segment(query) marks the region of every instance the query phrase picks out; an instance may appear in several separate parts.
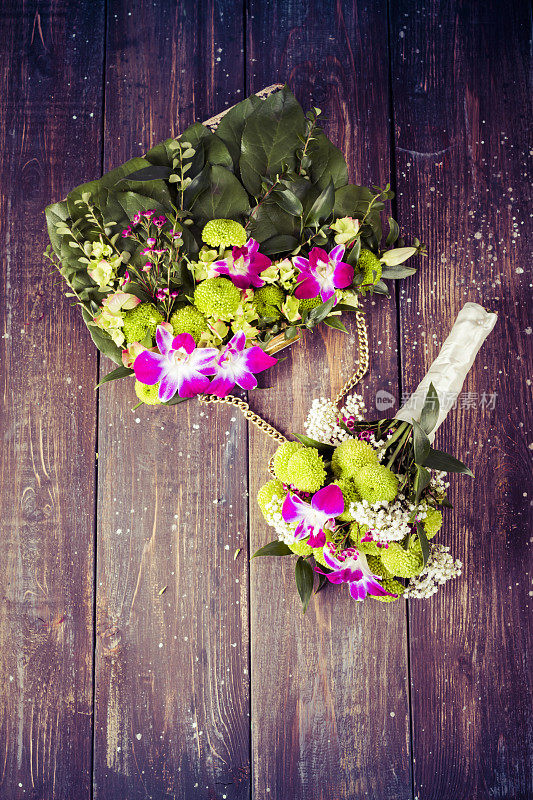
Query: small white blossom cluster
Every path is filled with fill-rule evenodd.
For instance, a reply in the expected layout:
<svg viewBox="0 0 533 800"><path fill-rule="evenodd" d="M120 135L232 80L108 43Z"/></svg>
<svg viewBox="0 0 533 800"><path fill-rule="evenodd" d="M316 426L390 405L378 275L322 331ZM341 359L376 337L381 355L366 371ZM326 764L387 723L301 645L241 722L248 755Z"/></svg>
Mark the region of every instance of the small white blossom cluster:
<svg viewBox="0 0 533 800"><path fill-rule="evenodd" d="M411 531L412 521L415 510L417 519L422 520L428 514L423 506L417 506L408 502L405 496L401 492L392 503L385 501L380 501L371 505L365 500L351 504L349 511L359 525L367 525L375 541L385 543L403 540Z"/></svg>
<svg viewBox="0 0 533 800"><path fill-rule="evenodd" d="M421 573L410 581L408 587L405 591L403 597L408 598L428 598L437 592L439 586L449 580L457 577L461 574L462 568L462 562L458 560L454 560L449 552L450 548L442 545L433 545L431 551L427 564Z"/></svg>
<svg viewBox="0 0 533 800"><path fill-rule="evenodd" d="M346 440L351 438L350 434L339 425L339 418L347 418L352 417L357 421L363 420L366 410L362 395L352 394L346 398L345 405L339 411L332 401L324 397L314 399L304 427L308 436L316 440L333 445L337 445Z"/></svg>
<svg viewBox="0 0 533 800"><path fill-rule="evenodd" d="M285 522L282 517L282 509L283 501L277 497L273 497L271 501L265 504L265 517L268 525L274 528L278 536L278 539L289 545L295 542L294 533L296 526Z"/></svg>

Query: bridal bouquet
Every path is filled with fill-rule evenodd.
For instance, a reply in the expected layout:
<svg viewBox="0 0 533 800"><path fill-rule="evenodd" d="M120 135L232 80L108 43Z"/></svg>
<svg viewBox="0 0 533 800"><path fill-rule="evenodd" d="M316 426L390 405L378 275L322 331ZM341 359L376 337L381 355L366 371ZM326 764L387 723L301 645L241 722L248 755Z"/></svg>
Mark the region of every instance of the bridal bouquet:
<svg viewBox="0 0 533 800"><path fill-rule="evenodd" d="M462 564L451 556L448 547L435 541L443 523L443 509L450 506L446 496L448 473L461 473L472 476L472 471L454 457L432 447L433 436L453 404L478 351L497 319L475 303L466 303L449 336L422 383L394 419L366 420L362 398L352 394L340 411L326 399L314 400L306 425L307 435L281 444L272 460L273 479L260 488L258 502L266 522L276 530L278 538L258 551L255 556L296 554L296 582L305 611L314 587L316 572L319 576L318 590L326 583L346 584L353 599L362 600L368 595L389 603L399 598L427 598L437 591L438 585L460 575Z"/></svg>
<svg viewBox="0 0 533 800"><path fill-rule="evenodd" d="M45 209L50 240L46 255L58 269L81 312L97 348L119 365L101 382L134 376L137 398L145 404L173 404L205 392L224 398L236 385L251 390L257 385L256 374L276 364L275 352L299 339L301 329L311 329L320 322L343 331L342 314L357 307L359 296L367 293L388 294L385 279L401 278L416 271L402 263L425 250L417 239L407 248L399 237L398 224L390 218L387 239L382 245L382 215L385 201L393 197L389 186L369 188L349 184L346 160L318 127L319 108L305 114L287 87L272 87L259 95L253 95L212 121L190 126L182 135L159 144L146 154L70 192L66 199Z"/></svg>

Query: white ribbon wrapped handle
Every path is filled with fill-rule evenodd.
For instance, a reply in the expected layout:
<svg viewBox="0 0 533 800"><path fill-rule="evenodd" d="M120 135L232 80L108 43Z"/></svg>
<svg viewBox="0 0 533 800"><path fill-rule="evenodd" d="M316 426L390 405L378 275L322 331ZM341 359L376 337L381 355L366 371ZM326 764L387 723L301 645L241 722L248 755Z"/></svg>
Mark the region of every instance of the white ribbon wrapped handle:
<svg viewBox="0 0 533 800"><path fill-rule="evenodd" d="M419 420L430 383L434 385L439 397L440 406L438 420L429 438L433 441L435 433L440 426L455 403L468 373L472 366L479 350L496 323L498 314L488 312L479 304L467 302L459 313L450 333L426 375L409 399L396 414L396 419L410 422Z"/></svg>

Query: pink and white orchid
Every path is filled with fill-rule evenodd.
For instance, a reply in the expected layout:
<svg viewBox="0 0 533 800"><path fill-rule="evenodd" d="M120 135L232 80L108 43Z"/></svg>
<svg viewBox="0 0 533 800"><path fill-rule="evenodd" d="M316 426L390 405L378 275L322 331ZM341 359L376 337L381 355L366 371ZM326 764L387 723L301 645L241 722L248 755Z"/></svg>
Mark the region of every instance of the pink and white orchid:
<svg viewBox="0 0 533 800"><path fill-rule="evenodd" d="M246 348L246 336L244 331L237 332L220 353L215 351L216 357L205 373L215 376L209 388L209 392L223 398L236 384L245 390L253 389L258 385L254 374L261 372L278 362L277 360L264 352L261 347L257 346Z"/></svg>
<svg viewBox="0 0 533 800"><path fill-rule="evenodd" d="M348 287L353 282L354 268L341 260L346 250L344 245L338 245L332 249L329 254L321 248L317 247L312 248L309 254L309 260L299 255L293 259L293 263L300 273L299 284L294 293L299 299L308 299L315 298L320 294L322 301L325 302L335 295L335 290Z"/></svg>
<svg viewBox="0 0 533 800"><path fill-rule="evenodd" d="M328 485L316 492L313 496L309 504L296 495L287 494L282 507L282 517L285 522L291 523L298 522L294 535L296 540L304 539L309 536L308 543L309 547L322 547L326 540L325 527L334 528L334 519L344 512L344 500L341 489L336 485Z"/></svg>
<svg viewBox="0 0 533 800"><path fill-rule="evenodd" d="M241 289L246 289L252 286L258 288L264 285L264 280L260 279L260 274L271 266L272 260L258 252L259 244L253 239L249 239L243 247L233 247L231 255L226 258L213 262L210 266L210 272L214 275L227 275L234 284Z"/></svg>
<svg viewBox="0 0 533 800"><path fill-rule="evenodd" d="M147 350L138 355L133 365L136 378L146 385L153 385L159 382L158 398L163 402L170 400L177 392L181 398L190 398L203 392L209 387L209 380L207 376L212 368L214 358L219 354L216 348L197 348L192 336L187 333L174 336L162 325L158 325L156 332L156 341L159 353Z"/></svg>
<svg viewBox="0 0 533 800"><path fill-rule="evenodd" d="M368 594L376 596L389 596L396 597L397 595L387 591L379 584L377 579L381 576L374 575L370 569L365 555L354 548L350 547L338 553L335 552L335 544L328 541L323 548L324 560L333 571L329 573L323 573L329 581L335 584L348 583L349 591L352 598L359 601L363 600Z"/></svg>

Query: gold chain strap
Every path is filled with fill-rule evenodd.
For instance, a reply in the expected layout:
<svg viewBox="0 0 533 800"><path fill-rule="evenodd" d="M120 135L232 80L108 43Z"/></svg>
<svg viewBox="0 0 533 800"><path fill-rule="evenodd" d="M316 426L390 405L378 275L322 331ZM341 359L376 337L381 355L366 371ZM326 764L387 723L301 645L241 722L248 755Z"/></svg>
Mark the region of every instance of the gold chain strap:
<svg viewBox="0 0 533 800"><path fill-rule="evenodd" d="M286 437L278 431L271 425L251 410L247 402L237 397L230 395L221 398L215 395L209 394L201 394L199 397L200 402L206 404L227 404L238 408L249 422L257 427L277 442L282 443L287 441Z"/></svg>
<svg viewBox="0 0 533 800"><path fill-rule="evenodd" d="M364 315L360 308L356 309L356 321L359 356L357 369L335 397L334 404L338 405L346 394L355 387L368 370L369 364L369 356L368 335ZM251 410L247 402L235 396L231 395L222 398L211 394L200 394L199 401L204 404L226 404L231 405L239 409L248 421L276 441L282 443L287 441L286 437L275 428Z"/></svg>
<svg viewBox="0 0 533 800"><path fill-rule="evenodd" d="M368 334L363 312L357 307L356 316L356 323L358 339L358 346L359 356L357 369L350 378L343 386L333 401L337 407L345 395L352 389L353 389L366 373L369 367L369 355Z"/></svg>

